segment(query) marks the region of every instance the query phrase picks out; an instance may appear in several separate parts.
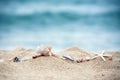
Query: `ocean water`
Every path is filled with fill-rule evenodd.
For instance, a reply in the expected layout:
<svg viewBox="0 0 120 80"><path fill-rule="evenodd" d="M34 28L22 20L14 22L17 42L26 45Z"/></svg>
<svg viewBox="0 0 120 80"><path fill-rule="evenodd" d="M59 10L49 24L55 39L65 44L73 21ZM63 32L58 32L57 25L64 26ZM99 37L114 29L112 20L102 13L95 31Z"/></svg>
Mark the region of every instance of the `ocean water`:
<svg viewBox="0 0 120 80"><path fill-rule="evenodd" d="M49 45L53 46L53 51L58 51L75 45L83 49L90 51L100 51L104 50L109 51L120 51L120 1L118 0L0 0L0 48L1 50L6 49L14 49L19 46L28 48L32 48L34 49L39 45Z"/></svg>

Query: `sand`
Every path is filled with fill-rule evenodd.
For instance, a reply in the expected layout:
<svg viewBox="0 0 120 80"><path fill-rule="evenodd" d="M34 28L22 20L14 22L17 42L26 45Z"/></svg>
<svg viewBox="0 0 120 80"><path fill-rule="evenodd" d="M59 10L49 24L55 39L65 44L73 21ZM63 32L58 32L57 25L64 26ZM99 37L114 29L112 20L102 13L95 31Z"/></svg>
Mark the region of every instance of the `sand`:
<svg viewBox="0 0 120 80"><path fill-rule="evenodd" d="M104 61L100 58L95 59L87 62L78 63L65 60L64 60L50 56L51 57L45 57L43 56L36 59L33 59L21 62L8 62L7 60L11 58L12 57L17 56L21 59L24 57L31 57L35 52L35 50L22 48L16 48L16 49L11 51L7 50L1 50L0 53L0 60L4 59L6 61L2 62L1 60L0 65L0 80L120 80L120 52L105 52L105 54L109 54L113 55L113 60L111 61L106 58L107 61ZM93 56L93 54L77 47L73 47L66 49L59 52L56 52L56 54L63 55L69 55L73 57L73 58L77 60L78 59L83 58L87 56Z"/></svg>

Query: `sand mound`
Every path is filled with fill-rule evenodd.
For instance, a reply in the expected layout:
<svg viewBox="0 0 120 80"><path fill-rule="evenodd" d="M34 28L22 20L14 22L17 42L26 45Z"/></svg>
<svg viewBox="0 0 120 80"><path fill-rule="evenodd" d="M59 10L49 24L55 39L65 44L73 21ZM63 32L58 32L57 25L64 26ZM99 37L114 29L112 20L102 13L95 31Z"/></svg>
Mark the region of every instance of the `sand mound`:
<svg viewBox="0 0 120 80"><path fill-rule="evenodd" d="M75 60L87 57L90 57L91 56L90 53L89 53L86 51L77 47L78 46L75 46L71 47L62 51L56 53L62 56L63 55L67 55L71 56L75 59L77 59Z"/></svg>
<svg viewBox="0 0 120 80"><path fill-rule="evenodd" d="M44 57L44 56L39 58L22 62L14 63L16 62L8 62L0 63L0 79L3 80L120 80L119 73L120 75L120 52L106 52L112 54L113 54L113 59L112 61L108 61L108 60L105 62L98 58L94 60L86 62L80 63L75 63L68 61L63 60L58 58L52 57ZM21 48L11 51L0 51L0 58L5 59L12 57L18 55L16 56L21 56L20 58L27 56L29 56L29 57L34 54L34 50L30 49L26 49ZM91 56L92 55L88 52L87 52L84 50L77 47L72 47L65 50L58 52L56 52L60 55L70 55L74 57L75 59L87 56Z"/></svg>

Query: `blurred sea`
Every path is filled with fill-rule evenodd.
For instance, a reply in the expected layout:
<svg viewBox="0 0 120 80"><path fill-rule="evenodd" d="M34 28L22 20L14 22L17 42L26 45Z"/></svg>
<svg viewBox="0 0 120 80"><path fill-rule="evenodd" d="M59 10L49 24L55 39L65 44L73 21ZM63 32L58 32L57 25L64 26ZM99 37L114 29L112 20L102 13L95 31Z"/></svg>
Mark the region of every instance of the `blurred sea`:
<svg viewBox="0 0 120 80"><path fill-rule="evenodd" d="M72 46L75 45L79 46L79 47L89 51L100 51L105 50L116 51L120 51L120 4L120 0L0 0L0 49L13 49L17 47L18 46L22 46L27 48L31 48L35 49L38 45L52 45L55 51L61 50Z"/></svg>

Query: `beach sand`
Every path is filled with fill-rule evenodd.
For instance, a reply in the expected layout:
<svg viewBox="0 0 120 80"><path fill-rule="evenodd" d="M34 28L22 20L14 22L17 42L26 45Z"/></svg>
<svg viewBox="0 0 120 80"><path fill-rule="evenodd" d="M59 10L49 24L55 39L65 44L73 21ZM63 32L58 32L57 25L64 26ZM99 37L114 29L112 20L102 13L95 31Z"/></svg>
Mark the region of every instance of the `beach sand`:
<svg viewBox="0 0 120 80"><path fill-rule="evenodd" d="M43 56L35 59L31 59L26 61L20 62L12 62L6 61L9 59L15 56L17 56L21 59L24 57L31 57L35 52L36 51L31 49L27 49L20 47L22 48L17 48L14 50L8 51L10 50L1 50L0 53L0 60L5 59L3 60L7 60L3 62L0 62L0 80L120 80L120 52L105 52L105 54L109 54L113 55L113 60L111 61L106 58L107 61L104 61L100 58L95 59L87 62L78 63L65 60L59 58L51 57L53 56L45 57ZM71 47L69 48L59 52L56 52L56 54L63 55L69 55L73 57L75 59L85 58L87 56L93 56L93 54L92 52L88 52L84 50L77 47Z"/></svg>

